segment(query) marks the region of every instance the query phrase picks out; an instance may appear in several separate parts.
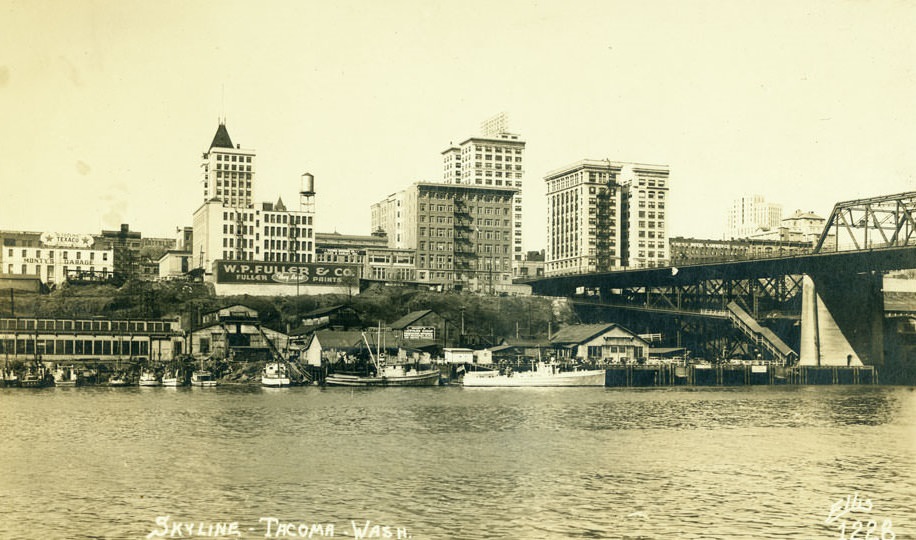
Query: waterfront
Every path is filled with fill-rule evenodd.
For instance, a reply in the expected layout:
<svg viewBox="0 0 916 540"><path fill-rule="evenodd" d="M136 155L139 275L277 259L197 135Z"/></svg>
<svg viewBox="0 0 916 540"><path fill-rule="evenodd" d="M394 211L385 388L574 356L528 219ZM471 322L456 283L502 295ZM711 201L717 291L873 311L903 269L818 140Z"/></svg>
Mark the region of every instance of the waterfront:
<svg viewBox="0 0 916 540"><path fill-rule="evenodd" d="M161 529L155 520L168 515L171 522L205 524L236 522L242 538L264 538L267 517L298 524L334 524L336 537L353 537L351 521L405 528L412 538L840 538L837 524L824 524L834 502L854 493L874 503L868 519L890 519L896 538L913 538L916 522L916 393L907 388L874 386L615 389L469 389L457 387L358 390L310 387L267 389L254 386L225 386L213 389L105 388L0 389L0 430L5 435L0 454L0 538L142 538Z"/></svg>

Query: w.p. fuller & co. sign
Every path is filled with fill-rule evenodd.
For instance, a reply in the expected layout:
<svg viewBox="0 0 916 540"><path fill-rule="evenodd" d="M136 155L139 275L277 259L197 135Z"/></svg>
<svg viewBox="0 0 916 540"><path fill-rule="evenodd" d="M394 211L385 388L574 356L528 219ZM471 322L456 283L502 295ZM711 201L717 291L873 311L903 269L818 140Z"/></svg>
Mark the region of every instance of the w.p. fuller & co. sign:
<svg viewBox="0 0 916 540"><path fill-rule="evenodd" d="M358 278L358 265L352 265L315 263L287 263L252 261L215 261L216 283L278 284L328 285L341 285L349 283Z"/></svg>

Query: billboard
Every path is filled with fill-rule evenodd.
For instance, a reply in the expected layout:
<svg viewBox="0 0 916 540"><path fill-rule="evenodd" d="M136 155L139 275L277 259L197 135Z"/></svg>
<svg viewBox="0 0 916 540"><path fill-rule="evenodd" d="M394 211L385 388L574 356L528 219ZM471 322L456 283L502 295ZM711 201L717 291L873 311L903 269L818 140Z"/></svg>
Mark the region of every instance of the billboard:
<svg viewBox="0 0 916 540"><path fill-rule="evenodd" d="M435 340L436 328L434 327L408 326L403 331L403 338L406 340Z"/></svg>
<svg viewBox="0 0 916 540"><path fill-rule="evenodd" d="M216 283L273 284L290 284L339 286L351 283L355 284L359 274L357 265L348 264L314 263L297 263L250 261L215 261L215 271Z"/></svg>

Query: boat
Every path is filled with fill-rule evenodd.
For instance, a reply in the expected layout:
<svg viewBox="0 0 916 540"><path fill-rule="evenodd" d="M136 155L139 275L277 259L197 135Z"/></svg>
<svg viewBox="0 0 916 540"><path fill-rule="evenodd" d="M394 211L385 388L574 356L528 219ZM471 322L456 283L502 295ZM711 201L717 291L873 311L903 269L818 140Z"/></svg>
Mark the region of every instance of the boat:
<svg viewBox="0 0 916 540"><path fill-rule="evenodd" d="M113 387L124 387L130 384L126 371L122 369L120 355L116 362L114 373L109 377L108 386Z"/></svg>
<svg viewBox="0 0 916 540"><path fill-rule="evenodd" d="M191 381L191 386L208 387L212 387L217 386L218 382L210 370L204 369L203 360L201 357L200 368L192 372Z"/></svg>
<svg viewBox="0 0 916 540"><path fill-rule="evenodd" d="M291 385L291 381L289 373L289 368L286 363L278 360L266 363L262 371L261 378L261 385L268 387L287 387Z"/></svg>
<svg viewBox="0 0 916 540"><path fill-rule="evenodd" d="M47 386L48 382L47 374L44 366L37 362L36 365L28 365L26 372L19 382L21 387L26 388L37 388Z"/></svg>
<svg viewBox="0 0 916 540"><path fill-rule="evenodd" d="M108 382L108 386L115 387L121 387L128 386L129 382L126 375L120 372L117 372L110 377Z"/></svg>
<svg viewBox="0 0 916 540"><path fill-rule="evenodd" d="M18 376L14 370L5 368L2 370L0 370L0 386L5 387L20 387L20 381Z"/></svg>
<svg viewBox="0 0 916 540"><path fill-rule="evenodd" d="M139 386L161 386L162 384L158 376L154 370L150 368L145 368L141 370L139 378Z"/></svg>
<svg viewBox="0 0 916 540"><path fill-rule="evenodd" d="M514 371L507 369L505 373L501 373L497 370L479 371L470 371L465 374L462 381L463 386L468 387L546 387L605 386L606 371L601 369L595 370L584 370L562 371L557 364L544 362L535 362L531 371Z"/></svg>
<svg viewBox="0 0 916 540"><path fill-rule="evenodd" d="M434 368L426 369L418 369L411 366L397 365L390 365L378 370L375 375L358 375L338 373L330 374L326 377L325 384L333 386L439 386L440 376L439 370Z"/></svg>
<svg viewBox="0 0 916 540"><path fill-rule="evenodd" d="M440 371L435 368L421 368L417 365L386 365L385 358L373 352L364 333L363 338L375 369L375 373L362 375L358 374L334 373L327 375L325 384L332 386L438 386L440 382Z"/></svg>
<svg viewBox="0 0 916 540"><path fill-rule="evenodd" d="M58 366L53 373L54 382L55 386L64 387L71 387L79 385L79 375L77 370L72 366Z"/></svg>
<svg viewBox="0 0 916 540"><path fill-rule="evenodd" d="M178 368L173 370L168 370L163 374L162 381L162 386L169 387L174 387L183 386L185 381L181 375L181 372Z"/></svg>

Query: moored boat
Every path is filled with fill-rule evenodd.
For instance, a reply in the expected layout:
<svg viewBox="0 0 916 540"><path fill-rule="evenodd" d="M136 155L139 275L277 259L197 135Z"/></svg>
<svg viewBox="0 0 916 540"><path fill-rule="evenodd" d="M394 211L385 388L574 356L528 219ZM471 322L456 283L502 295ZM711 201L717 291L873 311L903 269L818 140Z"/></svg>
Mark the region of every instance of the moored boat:
<svg viewBox="0 0 916 540"><path fill-rule="evenodd" d="M36 365L29 365L20 381L19 387L27 388L35 388L47 386L49 382L48 375L44 366L39 363Z"/></svg>
<svg viewBox="0 0 916 540"><path fill-rule="evenodd" d="M382 368L374 375L360 375L336 373L326 376L325 384L333 386L439 386L440 376L439 370L434 368L426 369L408 368L402 365L393 365Z"/></svg>
<svg viewBox="0 0 916 540"><path fill-rule="evenodd" d="M179 369L175 369L173 370L169 370L164 373L162 379L162 386L169 387L174 387L183 386L185 382Z"/></svg>
<svg viewBox="0 0 916 540"><path fill-rule="evenodd" d="M203 359L201 357L199 369L192 372L191 379L191 385L201 387L214 387L218 385L218 381L211 371L205 368L204 365Z"/></svg>
<svg viewBox="0 0 916 540"><path fill-rule="evenodd" d="M20 387L20 381L18 375L11 369L2 369L2 376L0 376L0 386L5 387Z"/></svg>
<svg viewBox="0 0 916 540"><path fill-rule="evenodd" d="M425 386L438 386L440 382L440 373L438 369L432 368L421 369L418 365L387 365L383 356L379 354L373 354L372 349L364 333L362 336L374 368L374 373L362 374L336 373L328 374L325 380L325 385L336 386ZM377 346L377 351L381 348Z"/></svg>
<svg viewBox="0 0 916 540"><path fill-rule="evenodd" d="M114 374L110 377L108 382L108 386L113 387L124 387L130 385L127 376L123 373L119 372Z"/></svg>
<svg viewBox="0 0 916 540"><path fill-rule="evenodd" d="M53 374L54 382L55 386L64 387L71 387L79 385L79 372L72 366L57 366Z"/></svg>
<svg viewBox="0 0 916 540"><path fill-rule="evenodd" d="M217 386L218 383L210 370L196 370L192 372L191 381L191 386L208 387L212 387Z"/></svg>
<svg viewBox="0 0 916 540"><path fill-rule="evenodd" d="M502 373L496 370L488 371L470 371L465 374L462 381L463 386L468 387L548 387L605 386L606 370L587 370L561 371L558 365L538 362L534 364L532 371L509 371Z"/></svg>
<svg viewBox="0 0 916 540"><path fill-rule="evenodd" d="M154 370L149 368L145 368L141 370L139 381L139 386L144 386L148 387L155 386L161 386L162 383Z"/></svg>
<svg viewBox="0 0 916 540"><path fill-rule="evenodd" d="M261 385L268 387L287 387L291 385L291 381L289 373L289 367L285 362L279 361L273 361L265 364L261 376Z"/></svg>

